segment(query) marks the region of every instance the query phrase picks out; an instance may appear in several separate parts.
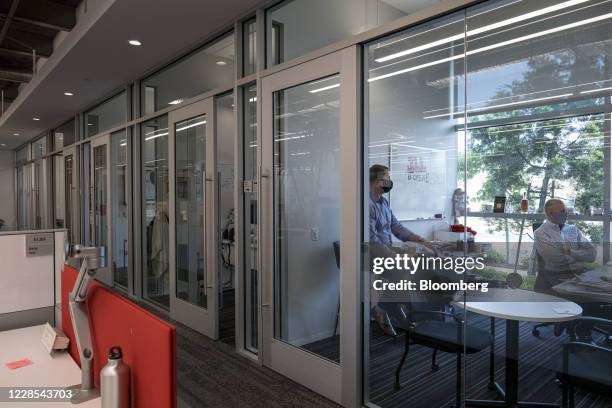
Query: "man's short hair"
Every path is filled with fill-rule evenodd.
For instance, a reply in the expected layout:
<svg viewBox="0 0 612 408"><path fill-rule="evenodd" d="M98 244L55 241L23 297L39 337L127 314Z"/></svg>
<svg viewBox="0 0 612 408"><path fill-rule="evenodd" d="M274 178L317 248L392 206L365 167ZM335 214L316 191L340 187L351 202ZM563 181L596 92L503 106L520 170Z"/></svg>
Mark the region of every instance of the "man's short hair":
<svg viewBox="0 0 612 408"><path fill-rule="evenodd" d="M390 169L386 166L378 164L377 164L370 166L369 173L369 178L370 182L374 182L382 178L389 170Z"/></svg>
<svg viewBox="0 0 612 408"><path fill-rule="evenodd" d="M565 205L564 204L562 200L556 198L552 198L548 200L547 200L544 206L544 210L547 215L550 213L550 210L554 205L561 204Z"/></svg>

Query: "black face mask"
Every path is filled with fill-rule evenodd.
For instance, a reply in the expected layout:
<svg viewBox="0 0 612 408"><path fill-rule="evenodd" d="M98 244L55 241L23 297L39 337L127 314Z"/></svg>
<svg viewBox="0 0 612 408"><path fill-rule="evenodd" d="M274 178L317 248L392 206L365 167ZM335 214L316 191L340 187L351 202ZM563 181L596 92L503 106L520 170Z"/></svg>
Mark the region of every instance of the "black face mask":
<svg viewBox="0 0 612 408"><path fill-rule="evenodd" d="M392 190L393 186L393 181L391 180L383 180L383 184L381 187L384 193L388 193Z"/></svg>

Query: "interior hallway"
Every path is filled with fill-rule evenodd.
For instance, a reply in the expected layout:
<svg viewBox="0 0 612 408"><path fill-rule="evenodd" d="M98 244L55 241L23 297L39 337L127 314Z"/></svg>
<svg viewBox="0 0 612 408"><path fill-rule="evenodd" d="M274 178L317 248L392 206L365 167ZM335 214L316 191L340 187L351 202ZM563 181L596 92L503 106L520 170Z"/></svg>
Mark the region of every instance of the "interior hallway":
<svg viewBox="0 0 612 408"><path fill-rule="evenodd" d="M215 341L171 319L165 314L145 304L139 304L146 309L176 326L177 348L178 408L239 408L261 407L272 408L277 407L330 408L340 406L295 382L236 353L234 346L228 343L228 331L222 329L220 333L225 341ZM227 316L231 313L229 307L224 314L221 310L220 314Z"/></svg>

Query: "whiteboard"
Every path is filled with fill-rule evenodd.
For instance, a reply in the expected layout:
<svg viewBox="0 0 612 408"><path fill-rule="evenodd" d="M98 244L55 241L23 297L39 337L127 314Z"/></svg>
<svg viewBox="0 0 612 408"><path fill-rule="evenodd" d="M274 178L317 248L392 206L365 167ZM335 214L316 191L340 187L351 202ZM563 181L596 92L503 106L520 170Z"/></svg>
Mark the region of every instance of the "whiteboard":
<svg viewBox="0 0 612 408"><path fill-rule="evenodd" d="M432 219L435 214L443 214L447 198L447 173L446 151L438 149L404 144L400 145L396 144L391 151L390 170L394 185L390 195L390 203L397 220Z"/></svg>

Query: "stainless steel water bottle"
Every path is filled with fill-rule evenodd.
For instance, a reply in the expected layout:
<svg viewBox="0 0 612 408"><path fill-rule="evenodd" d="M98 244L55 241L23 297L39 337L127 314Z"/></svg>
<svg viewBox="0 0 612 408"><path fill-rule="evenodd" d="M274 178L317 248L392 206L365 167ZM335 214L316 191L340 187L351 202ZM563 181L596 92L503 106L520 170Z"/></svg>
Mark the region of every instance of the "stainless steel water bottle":
<svg viewBox="0 0 612 408"><path fill-rule="evenodd" d="M107 364L102 369L100 373L101 401L102 408L128 408L130 404L130 368L122 361L122 352L120 347L116 346L110 348Z"/></svg>

